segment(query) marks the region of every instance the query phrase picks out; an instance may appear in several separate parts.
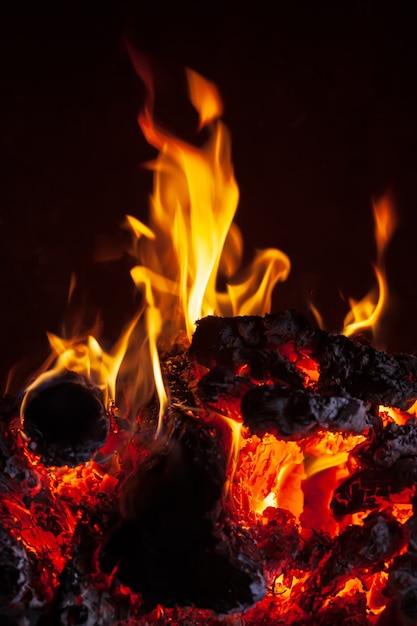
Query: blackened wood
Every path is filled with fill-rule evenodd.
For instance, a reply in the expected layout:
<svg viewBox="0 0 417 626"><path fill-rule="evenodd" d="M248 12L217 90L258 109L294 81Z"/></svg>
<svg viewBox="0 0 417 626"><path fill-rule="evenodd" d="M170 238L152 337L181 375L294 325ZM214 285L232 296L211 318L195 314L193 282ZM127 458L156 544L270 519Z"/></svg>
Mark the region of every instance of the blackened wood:
<svg viewBox="0 0 417 626"><path fill-rule="evenodd" d="M391 515L387 512L371 514L364 520L364 526L349 526L338 536L334 539L332 549L319 565L317 569L303 585L302 593L299 597L299 601L303 609L309 614L318 610L325 600L334 595L340 590L348 579L371 574L385 569L385 562L390 560L399 554L406 544L406 534L402 525Z"/></svg>
<svg viewBox="0 0 417 626"><path fill-rule="evenodd" d="M55 378L29 393L27 398L23 417L24 423L24 430L31 440L30 447L34 452L42 457L42 461L47 465L61 466L66 465L73 466L89 461L97 449L104 444L108 433L109 425L109 419L102 402L100 391L85 378L73 372L67 372Z"/></svg>
<svg viewBox="0 0 417 626"><path fill-rule="evenodd" d="M322 331L317 331L312 349L312 356L318 361L320 368L320 375L319 384L322 389L336 392L343 390L367 402L379 404L405 409L409 408L417 397L417 357L413 355L402 355L392 356L382 351L376 350L370 346L358 344L341 335L332 336Z"/></svg>
<svg viewBox="0 0 417 626"><path fill-rule="evenodd" d="M294 439L299 439L319 430L324 430L362 433L372 425L372 419L362 401L354 398L341 396L321 396L308 390L293 390L286 387L264 385L253 388L244 395L241 405L241 410L244 424L249 428L250 432L262 437L267 433L274 434L277 438Z"/></svg>
<svg viewBox="0 0 417 626"><path fill-rule="evenodd" d="M388 580L388 591L394 600L393 605L388 607L388 609L391 621L388 623L413 624L417 622L417 554L406 553L395 558L390 568Z"/></svg>
<svg viewBox="0 0 417 626"><path fill-rule="evenodd" d="M255 378L264 380L272 373L264 367L257 373L259 365L258 353L279 352L284 344L291 343L296 353L302 354L306 352L318 363L320 375L316 391L338 395L346 393L367 402L392 406L406 410L417 398L417 357L413 355L389 355L370 346L361 344L341 335L332 335L322 330L311 328L304 317L292 311L288 311L263 317L249 316L226 318L210 316L198 321L189 352L190 358L209 368L218 365L229 369L237 375L242 367L254 364ZM269 362L264 356L264 364Z"/></svg>
<svg viewBox="0 0 417 626"><path fill-rule="evenodd" d="M258 552L253 542L246 533L222 514L221 505L226 473L226 460L218 432L210 425L206 425L194 417L177 414L176 429L165 449L152 455L147 463L139 467L124 485L121 497L121 521L119 530L112 535L101 555L101 567L108 572L116 566L119 580L141 594L146 602L165 606L186 605L210 609L220 613L247 608L262 598L266 591Z"/></svg>
<svg viewBox="0 0 417 626"><path fill-rule="evenodd" d="M417 420L411 419L405 424L388 423L386 427L375 432L367 442L361 444L350 453L359 465L359 469L339 485L335 491L330 506L336 519L341 519L346 515L365 510L371 510L379 507L393 495L413 486L417 481Z"/></svg>
<svg viewBox="0 0 417 626"><path fill-rule="evenodd" d="M34 559L21 543L12 537L9 530L2 525L0 528L0 620L1 624L19 624L29 612L29 606L33 598L33 591L32 580L35 570L35 563ZM35 612L32 619L35 620Z"/></svg>

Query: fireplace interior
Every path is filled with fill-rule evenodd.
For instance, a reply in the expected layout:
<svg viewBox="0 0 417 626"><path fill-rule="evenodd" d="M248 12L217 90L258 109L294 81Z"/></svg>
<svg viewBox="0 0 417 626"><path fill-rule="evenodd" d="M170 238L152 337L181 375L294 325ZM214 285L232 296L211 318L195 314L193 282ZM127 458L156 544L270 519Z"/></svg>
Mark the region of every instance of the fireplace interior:
<svg viewBox="0 0 417 626"><path fill-rule="evenodd" d="M417 197L417 90L413 79L417 54L410 10L374 13L368 2L348 11L280 6L278 23L259 7L255 13L214 3L163 9L105 1L98 11L77 4L68 12L10 8L4 13L3 74L7 89L2 127L9 158L4 170L3 239L0 278L4 295L0 363L4 387L0 407L0 621L7 626L144 626L150 624L228 625L289 624L293 626L417 624L417 503L415 489L417 470L417 344L414 233ZM370 312L353 314L353 299L370 307ZM232 165L228 127L233 135Z"/></svg>

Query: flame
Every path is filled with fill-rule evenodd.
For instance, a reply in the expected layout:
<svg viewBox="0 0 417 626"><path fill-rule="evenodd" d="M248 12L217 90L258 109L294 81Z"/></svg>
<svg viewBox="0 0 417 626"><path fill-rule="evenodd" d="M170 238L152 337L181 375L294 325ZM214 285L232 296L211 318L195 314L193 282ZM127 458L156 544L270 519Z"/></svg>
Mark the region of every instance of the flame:
<svg viewBox="0 0 417 626"><path fill-rule="evenodd" d="M47 333L48 340L51 350L51 355L43 365L39 374L32 383L27 386L21 406L21 414L24 414L28 396L31 392L66 371L72 371L87 378L102 391L104 405L108 408L114 400L116 395L116 381L120 366L126 352L131 334L139 318L135 317L122 334L110 353L104 351L93 334L66 339L51 333Z"/></svg>
<svg viewBox="0 0 417 626"><path fill-rule="evenodd" d="M132 237L132 253L137 263L131 270L131 277L142 298L141 308L122 335L118 345L109 353L104 351L94 333L67 339L49 333L51 355L34 382L27 389L22 411L29 392L68 369L86 376L102 390L106 406L116 398L116 379L127 392L126 403L136 411L147 403L155 389L159 400L159 415L157 435L161 435L164 416L168 402L160 361L160 351L173 343L184 330L190 340L197 320L208 315L263 315L270 310L272 293L276 283L287 278L290 268L289 258L282 252L273 248L257 252L251 266L241 269L243 250L241 233L233 220L237 209L239 193L232 166L230 136L220 117L224 107L215 85L190 69L186 69L189 97L199 116L199 129L207 138L201 148L184 142L157 124L154 115L154 90L151 75L143 59L132 54L134 65L148 87L144 110L139 114L138 122L147 141L159 151L157 158L147 166L154 171L154 185L148 226L132 215L126 216L126 226ZM75 277L71 277L70 299L76 284Z"/></svg>
<svg viewBox="0 0 417 626"><path fill-rule="evenodd" d="M157 159L149 165L154 171L154 189L151 201L150 228L130 216L128 222L134 235L138 238L137 257L140 264L132 269L131 276L140 289L148 278L151 292L144 296L147 304L156 303L162 315L161 336L171 338L180 329L185 328L190 339L197 320L207 315L265 314L270 308L272 291L277 282L287 278L290 267L289 258L282 252L273 248L258 252L249 269L239 273L243 249L240 232L233 220L237 208L239 192L232 168L229 132L219 118L222 112L222 102L215 86L190 69L186 72L190 98L199 115L201 128L208 132L208 139L201 148L188 144L172 135L157 125L153 116L153 98L149 97L144 110L139 116L139 124L147 141L160 151ZM226 285L225 291L219 291L218 284L223 280Z"/></svg>
<svg viewBox="0 0 417 626"><path fill-rule="evenodd" d="M145 325L143 340L148 342L153 374L159 399L159 433L167 401L158 355L159 345L171 345L180 330L185 330L190 340L198 319L211 314L230 315L264 314L270 310L272 293L276 283L287 278L290 268L289 258L282 252L275 249L259 250L249 268L241 270L243 250L242 238L238 226L233 222L239 199L239 192L233 171L229 133L220 119L223 107L218 91L214 85L188 68L186 72L190 100L198 112L200 123L199 128L207 133L208 138L202 147L196 147L175 137L156 123L153 112L153 88L150 77L146 74L148 94L144 110L139 114L139 124L147 141L159 151L157 158L148 165L154 172L154 188L150 203L149 227L133 216L127 216L127 225L133 235L135 254L138 263L131 271L132 280L143 295L145 308ZM144 69L136 60L136 69L144 76ZM224 284L223 290L219 290L218 284Z"/></svg>
<svg viewBox="0 0 417 626"><path fill-rule="evenodd" d="M363 299L359 301L349 298L350 310L346 316L344 321L343 334L349 336L365 329L371 329L375 333L382 314L386 306L388 299L388 290L385 267L385 255L386 249L396 228L396 219L394 210L390 197L386 196L379 201L374 203L373 210L375 225L375 237L377 249L377 259L374 268L377 284L377 288L370 291Z"/></svg>
<svg viewBox="0 0 417 626"><path fill-rule="evenodd" d="M108 406L116 399L117 387L132 387L132 372L137 372L129 404L145 403L156 390L159 401L158 437L163 433L164 417L169 401L160 360L161 351L179 341L184 332L191 338L196 320L207 315L263 315L270 310L273 287L288 276L290 265L288 257L276 248L258 251L250 267L241 270L243 251L242 236L234 220L240 194L233 173L229 133L220 119L223 107L218 91L213 84L191 70L186 71L190 99L199 116L199 131L205 132L206 142L198 147L182 141L158 125L153 112L154 90L148 69L136 59L136 69L144 77L148 91L144 110L139 116L139 124L148 142L160 152L150 166L154 172L154 187L150 205L149 226L132 216L126 216L126 226L132 235L132 250L136 264L131 270L131 278L143 297L141 307L110 352L106 352L96 337L99 329L67 339L48 333L51 355L34 382L28 386L22 405L22 415L29 393L66 370L85 376L102 391L104 404ZM230 430L230 444L225 495L238 507L243 526L267 527L279 509L287 513L300 530L300 537L305 541L313 531L336 537L340 527L332 515L329 504L333 491L352 471L351 451L366 440L366 436L319 432L302 441L282 441L268 433L261 439L246 433L238 410L221 406L215 414ZM77 503L98 493L114 493L119 473L95 469L93 460L87 467L45 469L26 446L26 459L40 474L39 488L48 488L56 500L62 495L61 509L65 534L58 539L50 533L35 535L30 525L30 510L15 499L4 499L5 513L23 534L23 546L36 553L56 551L60 556L52 565L55 578L62 571L78 517ZM385 198L374 206L377 252L375 270L379 291L378 296L372 292L359 303L351 302L352 310L346 318L344 331L347 335L376 325L387 300L384 254L396 225L391 203ZM304 374L305 387L314 386L319 378L319 367L307 350L300 351L290 342L279 347L280 352ZM289 604L310 575L307 561L306 570L285 575L280 573L274 578L273 593ZM412 515L415 487L402 491L386 500L394 517L403 525ZM368 581L368 605L375 614L383 610L386 602L383 594L388 574L381 572ZM381 405L380 413L385 426L390 420L402 425L417 409L417 404L407 413ZM338 589L337 596L348 599L364 591L363 580L351 577ZM360 525L369 511L360 511L350 516L350 524ZM70 288L70 297L77 283L73 276ZM322 321L318 312L313 309L321 327ZM246 365L238 372L244 378ZM194 414L205 409L191 408Z"/></svg>

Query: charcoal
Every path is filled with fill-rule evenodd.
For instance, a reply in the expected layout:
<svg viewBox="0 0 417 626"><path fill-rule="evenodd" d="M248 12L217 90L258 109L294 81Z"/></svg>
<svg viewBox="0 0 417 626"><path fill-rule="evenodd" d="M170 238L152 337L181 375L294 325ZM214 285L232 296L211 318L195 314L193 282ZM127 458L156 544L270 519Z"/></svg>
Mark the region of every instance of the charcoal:
<svg viewBox="0 0 417 626"><path fill-rule="evenodd" d="M372 510L381 506L384 500L389 502L389 497L413 486L417 480L417 460L403 459L394 465L391 471L385 472L372 468L367 468L357 472L342 482L335 490L330 506L336 520L341 520L345 515L367 510Z"/></svg>
<svg viewBox="0 0 417 626"><path fill-rule="evenodd" d="M347 579L371 574L385 569L384 563L399 554L406 544L406 535L402 526L394 517L387 512L377 512L369 515L364 521L364 526L348 526L339 536L334 539L332 549L319 565L317 569L303 586L303 592L299 597L300 606L309 614L318 610L325 599L336 594L339 589L343 587Z"/></svg>
<svg viewBox="0 0 417 626"><path fill-rule="evenodd" d="M341 520L345 515L364 510L371 510L380 506L383 501L407 488L411 488L417 481L417 423L416 419L410 419L405 425L390 423L368 441L354 449L351 454L360 463L360 469L341 483L335 491L330 505L335 518Z"/></svg>
<svg viewBox="0 0 417 626"><path fill-rule="evenodd" d="M288 576L295 567L295 560L300 556L300 538L296 521L291 512L283 509L271 507L267 507L262 513L263 523L254 527L253 534L258 548L269 570L274 573L274 577L283 574Z"/></svg>
<svg viewBox="0 0 417 626"><path fill-rule="evenodd" d="M320 374L316 392L323 394L350 395L368 403L387 405L407 410L417 398L417 355L400 355L392 356L369 345L361 344L341 335L333 335L322 330L311 328L304 317L291 311L268 315L264 318L253 316L226 318L210 316L198 321L189 352L190 358L207 367L222 366L237 375L243 366L252 369L254 379L264 382L271 376L273 359L266 353L275 354L287 343L292 345L296 354L308 353L318 364ZM284 367L280 364L281 372L274 372L285 383L293 384L286 376Z"/></svg>
<svg viewBox="0 0 417 626"><path fill-rule="evenodd" d="M196 359L200 364L210 367L217 365L234 370L246 363L245 354L252 349L258 349L266 345L266 339L264 333L264 322L262 318L257 316L223 317L208 316L197 322L189 352L190 357Z"/></svg>
<svg viewBox="0 0 417 626"><path fill-rule="evenodd" d="M31 598L31 586L32 578L35 569L33 559L22 544L17 540L12 537L9 531L1 525L0 530L0 616L2 625L7 619L9 623L18 623L18 619L22 617L28 611Z"/></svg>
<svg viewBox="0 0 417 626"><path fill-rule="evenodd" d="M394 606L389 608L391 614L395 614L398 622L401 624L415 624L417 621L417 555L406 553L395 558L391 566L388 581L388 589L394 600Z"/></svg>
<svg viewBox="0 0 417 626"><path fill-rule="evenodd" d="M176 415L177 428L166 449L153 455L125 482L121 497L121 520L119 529L113 533L101 554L101 567L108 573L116 566L118 580L140 594L146 602L172 607L176 605L195 606L223 613L249 607L264 596L265 586L256 547L244 531L221 515L221 501L226 475L226 459L216 432L193 417Z"/></svg>
<svg viewBox="0 0 417 626"><path fill-rule="evenodd" d="M245 380L235 376L227 368L220 366L214 366L198 381L198 398L204 403L214 403L218 401L219 397L226 396L239 398L247 387L247 383Z"/></svg>
<svg viewBox="0 0 417 626"><path fill-rule="evenodd" d="M23 419L24 431L31 439L30 448L43 459L45 465L60 466L65 465L74 466L89 461L94 453L103 445L107 437L109 426L109 419L102 402L100 391L85 378L73 372L65 372L30 392L25 403Z"/></svg>
<svg viewBox="0 0 417 626"><path fill-rule="evenodd" d="M312 357L318 361L320 368L319 386L325 390L345 391L367 402L391 406L403 409L409 408L417 397L417 357L412 355L404 355L392 356L382 351L376 350L369 345L360 345L341 335L332 336L322 331L317 331L312 349Z"/></svg>
<svg viewBox="0 0 417 626"><path fill-rule="evenodd" d="M363 592L358 592L348 597L337 597L333 599L328 606L321 608L311 621L311 626L368 626L372 623L366 609L366 594Z"/></svg>
<svg viewBox="0 0 417 626"><path fill-rule="evenodd" d="M277 438L292 439L298 439L319 430L340 431L362 433L371 426L372 420L364 404L358 399L342 396L321 396L308 390L294 390L277 385L264 385L253 388L244 395L241 405L241 410L244 424L249 428L250 432L262 437L267 433L274 434Z"/></svg>
<svg viewBox="0 0 417 626"><path fill-rule="evenodd" d="M59 584L52 604L48 612L43 619L42 626L108 626L110 620L121 619L128 616L130 608L128 596L124 596L99 582L102 575L97 568L95 556L101 545L105 534L114 522L116 514L116 505L112 499L101 493L95 510L83 509L81 518L75 530L72 543L72 554L59 578Z"/></svg>

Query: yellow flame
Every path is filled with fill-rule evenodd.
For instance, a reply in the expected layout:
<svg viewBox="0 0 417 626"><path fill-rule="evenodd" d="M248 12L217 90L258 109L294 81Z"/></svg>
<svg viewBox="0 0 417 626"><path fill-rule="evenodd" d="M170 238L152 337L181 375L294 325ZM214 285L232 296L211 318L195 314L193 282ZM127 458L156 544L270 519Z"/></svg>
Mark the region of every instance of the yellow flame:
<svg viewBox="0 0 417 626"><path fill-rule="evenodd" d="M199 113L200 124L208 130L208 139L201 149L184 142L157 126L154 120L149 97L146 109L139 115L139 123L148 142L159 150L159 155L151 166L154 171L154 189L151 201L150 228L153 238L148 237L138 242L138 257L142 273L148 276L156 306L161 310L162 322L161 333L173 332L185 327L190 338L197 320L209 314L231 314L264 313L269 310L272 290L278 280L285 280L291 264L285 254L277 250L266 250L257 254L249 270L243 273L237 282L243 247L239 230L233 220L237 207L239 195L231 161L229 132L219 118L222 111L221 99L214 85L191 70L186 70L190 99ZM136 236L144 234L144 225L129 218L129 224ZM225 291L217 290L220 276L226 279ZM135 267L131 276L138 285Z"/></svg>
<svg viewBox="0 0 417 626"><path fill-rule="evenodd" d="M190 69L186 69L189 97L199 116L200 130L204 130L206 141L202 146L192 145L174 136L156 123L154 115L154 92L151 74L144 60L138 56L132 59L135 67L146 83L147 95L143 111L139 114L138 121L146 140L158 150L158 156L149 166L154 172L153 193L150 202L150 214L148 225L130 215L125 219L133 241L132 251L137 264L131 269L131 278L142 296L142 317L136 316L115 354L104 353L94 335L66 340L53 335L49 336L55 366L33 384L36 385L66 368L81 373L101 387L107 398L115 398L115 382L121 365L123 374L118 374L128 389L127 403L135 408L147 402L156 389L159 400L159 434L168 402L159 355L160 351L172 344L183 330L190 340L197 320L210 314L225 315L264 314L270 310L272 292L277 282L286 279L290 269L289 259L283 252L273 249L258 251L250 267L242 271L243 242L239 229L233 221L239 200L239 192L233 170L229 132L220 119L224 107L215 85ZM135 372L136 380L132 382L132 372Z"/></svg>
<svg viewBox="0 0 417 626"><path fill-rule="evenodd" d="M386 276L384 259L387 246L396 228L396 222L395 213L391 202L387 195L378 202L374 204L373 210L375 223L375 237L377 248L377 259L374 269L378 285L377 289L372 289L360 302L349 298L350 310L346 316L344 322L343 334L350 336L355 333L370 328L375 332L382 313L388 301L388 290Z"/></svg>
<svg viewBox="0 0 417 626"><path fill-rule="evenodd" d="M197 73L187 68L186 73L188 83L190 99L195 109L198 111L200 119L200 129L223 114L223 105L220 97L215 85Z"/></svg>
<svg viewBox="0 0 417 626"><path fill-rule="evenodd" d="M102 391L104 405L108 408L116 395L116 381L120 366L126 352L131 334L138 321L138 315L131 322L122 334L120 339L109 353L104 351L97 340L92 334L82 337L77 337L70 339L64 339L52 333L47 333L51 351L51 355L42 367L41 372L31 384L26 388L21 407L21 414L24 414L28 394L50 380L66 371L71 371L87 378Z"/></svg>

